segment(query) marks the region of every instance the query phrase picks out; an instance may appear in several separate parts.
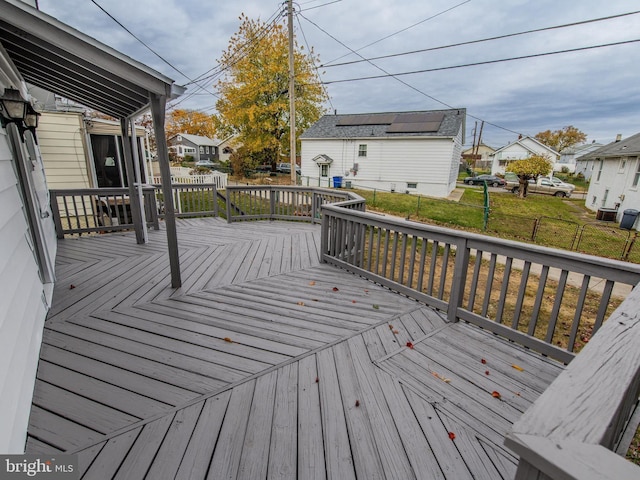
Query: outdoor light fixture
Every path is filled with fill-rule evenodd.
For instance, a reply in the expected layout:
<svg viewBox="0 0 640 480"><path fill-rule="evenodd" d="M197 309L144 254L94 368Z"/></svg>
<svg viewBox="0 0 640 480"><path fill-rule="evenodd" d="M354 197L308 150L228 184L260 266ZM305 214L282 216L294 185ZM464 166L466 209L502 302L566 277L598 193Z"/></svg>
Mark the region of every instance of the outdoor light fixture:
<svg viewBox="0 0 640 480"><path fill-rule="evenodd" d="M35 110L31 104L27 104L27 111L24 120L26 127L32 131L38 127L39 118L42 114Z"/></svg>
<svg viewBox="0 0 640 480"><path fill-rule="evenodd" d="M0 99L0 113L3 127L12 122L23 122L27 114L27 108L28 102L22 98L19 90L9 88L5 88L4 93Z"/></svg>

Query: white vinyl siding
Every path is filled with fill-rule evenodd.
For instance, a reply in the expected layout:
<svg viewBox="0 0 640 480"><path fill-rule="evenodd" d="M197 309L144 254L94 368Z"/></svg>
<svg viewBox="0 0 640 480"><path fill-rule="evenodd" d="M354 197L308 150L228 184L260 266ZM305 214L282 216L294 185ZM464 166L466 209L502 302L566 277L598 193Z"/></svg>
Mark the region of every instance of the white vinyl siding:
<svg viewBox="0 0 640 480"><path fill-rule="evenodd" d="M84 138L85 134L82 127L82 116L76 113L45 113L41 115L38 130L38 137L40 149L45 165L46 177L49 188L90 188L94 185L87 167L87 158L85 154Z"/></svg>
<svg viewBox="0 0 640 480"><path fill-rule="evenodd" d="M428 138L412 137L367 139L367 154L366 161L359 157L361 140L325 139L302 139L301 155L302 161L302 175L317 179L320 172L313 159L317 156L323 154L334 160L331 166L331 176L343 176L356 187L360 184L366 187L390 191L392 184L399 186L406 185L407 179L412 179L418 186L413 192L432 196L445 197L454 189L461 150L461 134L453 140L449 138ZM354 164L358 164L357 173L353 172Z"/></svg>
<svg viewBox="0 0 640 480"><path fill-rule="evenodd" d="M30 237L6 135L4 130L0 130L0 203L3 207L0 211L0 302L0 413L0 453L23 453L43 327L47 311L43 298L44 287L39 275L39 270L28 240Z"/></svg>

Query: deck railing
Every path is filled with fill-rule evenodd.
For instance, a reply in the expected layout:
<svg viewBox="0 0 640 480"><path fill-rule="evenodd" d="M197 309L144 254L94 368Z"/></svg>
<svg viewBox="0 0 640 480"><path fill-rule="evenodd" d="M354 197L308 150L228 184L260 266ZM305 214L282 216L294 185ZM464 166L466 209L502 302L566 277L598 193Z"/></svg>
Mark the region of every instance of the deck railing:
<svg viewBox="0 0 640 480"><path fill-rule="evenodd" d="M63 239L65 234L80 234L98 232L108 232L132 229L134 228L128 188L99 188L97 189L60 189L50 190L50 200L57 237ZM144 214L148 226L159 229L158 212L153 187L143 187Z"/></svg>
<svg viewBox="0 0 640 480"><path fill-rule="evenodd" d="M365 202L363 198L351 192L319 188L313 188L293 186L228 186L226 190L227 206L227 218L228 222L252 220L294 220L319 223L321 215L321 206L331 204L338 204L345 208L360 210L364 210Z"/></svg>
<svg viewBox="0 0 640 480"><path fill-rule="evenodd" d="M179 218L192 217L215 216L219 216L219 207L218 200L224 200L224 197L218 192L218 188L216 184L172 184L173 200L175 216ZM161 190L160 185L154 185L157 204L159 211L159 217L164 219L164 203Z"/></svg>
<svg viewBox="0 0 640 480"><path fill-rule="evenodd" d="M99 188L97 189L62 189L50 190L51 205L58 239L66 235L120 231L134 229L131 212L128 188ZM219 201L224 201L225 197L220 194L215 184L174 184L172 187L175 216L181 218L188 217L219 216ZM159 218L164 218L164 199L159 185L143 186L143 199L145 218L149 227L159 228Z"/></svg>

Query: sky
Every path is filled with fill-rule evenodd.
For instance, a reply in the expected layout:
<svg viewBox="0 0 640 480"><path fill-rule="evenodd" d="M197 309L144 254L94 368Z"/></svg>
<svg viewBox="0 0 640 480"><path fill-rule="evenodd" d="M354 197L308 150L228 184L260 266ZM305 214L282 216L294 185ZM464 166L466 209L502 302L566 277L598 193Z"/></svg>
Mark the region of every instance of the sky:
<svg viewBox="0 0 640 480"><path fill-rule="evenodd" d="M404 0L299 0L295 5L295 35L298 43L313 48L323 65L318 71L331 99L326 106L329 113L368 113L467 108L466 145L471 145L483 120L482 142L496 148L517 140L519 134L532 136L543 130L557 130L571 124L587 134L587 142L611 143L619 133L624 138L640 132L640 42L457 68L444 68L636 40L640 40L640 13L606 20L450 47L457 44L630 13L640 9L638 2L625 0ZM286 6L279 0L38 0L40 10L175 80L178 85L191 84L179 107L215 113L216 95L212 80L201 82L201 89L190 82L216 66L232 35L239 29L239 14L269 22ZM102 11L96 3L160 56L162 60ZM396 55L436 47L449 47L419 53ZM369 60L347 65L332 65L361 59ZM440 70L403 75L399 74L430 69ZM383 78L361 79L382 74ZM390 58L371 60L389 54Z"/></svg>

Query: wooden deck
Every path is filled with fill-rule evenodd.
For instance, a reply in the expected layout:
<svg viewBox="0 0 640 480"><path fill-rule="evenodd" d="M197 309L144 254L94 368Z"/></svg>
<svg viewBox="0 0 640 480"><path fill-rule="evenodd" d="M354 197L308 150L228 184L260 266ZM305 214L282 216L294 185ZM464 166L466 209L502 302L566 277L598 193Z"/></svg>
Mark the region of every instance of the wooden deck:
<svg viewBox="0 0 640 480"><path fill-rule="evenodd" d="M151 243L137 246L132 234L110 234L59 242L55 299L46 324L31 415L27 451L33 453L57 452L78 453L83 479L245 478L480 479L513 478L517 459L501 444L508 428L562 370L558 364L464 323L447 324L439 312L342 270L319 263L319 226L286 222L225 223L217 218L178 221L183 288L171 290L164 231L150 232Z"/></svg>

